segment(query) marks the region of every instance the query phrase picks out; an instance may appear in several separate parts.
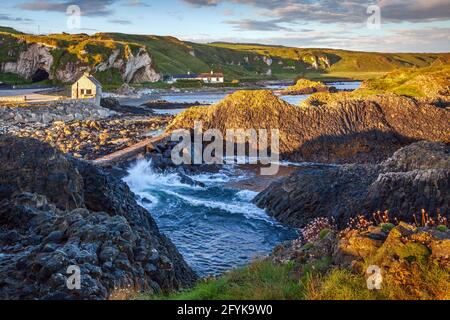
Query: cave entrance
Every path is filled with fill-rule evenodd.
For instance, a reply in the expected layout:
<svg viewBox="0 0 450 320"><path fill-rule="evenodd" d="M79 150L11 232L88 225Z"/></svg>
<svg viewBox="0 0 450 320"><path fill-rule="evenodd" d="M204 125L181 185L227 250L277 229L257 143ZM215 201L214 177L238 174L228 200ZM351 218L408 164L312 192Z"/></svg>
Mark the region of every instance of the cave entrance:
<svg viewBox="0 0 450 320"><path fill-rule="evenodd" d="M31 79L33 83L38 82L40 82L49 79L49 74L46 70L39 68L33 75Z"/></svg>

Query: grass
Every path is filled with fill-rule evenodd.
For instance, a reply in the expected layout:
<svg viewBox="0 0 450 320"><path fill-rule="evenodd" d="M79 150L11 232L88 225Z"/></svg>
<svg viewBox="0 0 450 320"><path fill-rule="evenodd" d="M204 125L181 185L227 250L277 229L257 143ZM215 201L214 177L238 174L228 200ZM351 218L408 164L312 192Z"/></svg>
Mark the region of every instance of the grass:
<svg viewBox="0 0 450 320"><path fill-rule="evenodd" d="M314 271L308 270L300 279L296 273L292 263L276 264L268 260L254 261L248 266L231 271L218 278L200 281L194 288L167 295L138 294L130 298L140 300L406 300L429 299L446 300L450 299L450 271L433 262L413 262L409 273L403 274L397 269L388 274L383 273L383 281L380 290L368 290L367 281L363 274L352 272L346 269L332 268L327 263L328 271L324 271L326 267L325 259L314 267ZM399 278L407 276L406 282ZM321 264L324 269L320 270Z"/></svg>
<svg viewBox="0 0 450 320"><path fill-rule="evenodd" d="M0 82L2 82L9 85L20 85L31 84L32 82L33 81L29 80L23 78L18 75L10 73L0 73Z"/></svg>
<svg viewBox="0 0 450 320"><path fill-rule="evenodd" d="M382 298L384 297L376 291L367 290L366 280L360 275L354 274L347 270L340 269L336 269L324 276L317 275L315 276L309 276L307 282L305 299L310 300L374 300Z"/></svg>
<svg viewBox="0 0 450 320"><path fill-rule="evenodd" d="M421 68L414 68L403 70L397 70L387 74L385 76L370 80L365 83L363 88L356 91L361 92L383 93L388 92L400 95L414 97L423 97L437 94L446 87L448 87L450 80L450 64L446 64Z"/></svg>
<svg viewBox="0 0 450 320"><path fill-rule="evenodd" d="M144 300L148 299L157 300L226 300L230 299L237 300L292 300L301 299L304 293L303 286L300 281L297 281L291 277L291 272L294 267L290 264L274 264L268 261L256 261L249 265L249 266L232 271L217 279L205 280L196 285L193 289L166 296L139 295L137 299Z"/></svg>

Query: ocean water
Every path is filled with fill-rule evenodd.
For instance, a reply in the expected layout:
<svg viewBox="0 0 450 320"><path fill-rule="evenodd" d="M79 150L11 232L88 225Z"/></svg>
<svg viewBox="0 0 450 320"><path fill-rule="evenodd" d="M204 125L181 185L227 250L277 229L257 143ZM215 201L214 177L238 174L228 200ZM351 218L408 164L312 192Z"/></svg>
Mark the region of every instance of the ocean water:
<svg viewBox="0 0 450 320"><path fill-rule="evenodd" d="M177 93L163 94L158 98L174 103L194 103L198 102L202 104L214 104L219 102L225 98L230 93L214 92L209 93L207 92L200 93L196 92L197 93ZM333 86L340 90L355 90L359 88L362 82L333 82L328 85ZM294 105L299 105L303 101L307 99L310 95L300 95L296 96L288 95L281 95L280 98ZM174 115L178 114L186 109L170 109L166 110L155 110L156 113ZM265 89L280 90L287 88L287 85L269 85Z"/></svg>
<svg viewBox="0 0 450 320"><path fill-rule="evenodd" d="M243 190L224 187L226 183L246 178L246 174L233 167L228 167L217 173L206 173L190 176L196 181L204 183L205 187L194 186L183 183L178 175L173 173L165 174L157 173L153 170L149 161L140 160L128 170L129 174L124 180L141 199L141 204L148 209L152 216L156 220L161 231L172 240L187 262L200 276L217 275L234 268L245 265L254 259L268 254L280 243L297 237L296 231L283 226L278 223L251 202L257 193L249 190Z"/></svg>

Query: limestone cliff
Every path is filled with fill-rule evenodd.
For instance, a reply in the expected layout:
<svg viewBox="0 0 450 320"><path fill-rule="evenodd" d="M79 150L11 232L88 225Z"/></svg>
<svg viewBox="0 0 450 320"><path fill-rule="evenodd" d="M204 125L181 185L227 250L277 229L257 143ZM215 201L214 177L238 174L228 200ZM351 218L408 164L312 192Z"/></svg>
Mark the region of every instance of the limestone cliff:
<svg viewBox="0 0 450 320"><path fill-rule="evenodd" d="M54 61L53 57L51 53L51 48L43 44L35 43L29 45L26 51L21 52L17 61L15 62L5 62L0 65L1 72L6 73L12 73L17 74L26 79L31 79L35 75L38 70L42 70L50 74L52 65Z"/></svg>
<svg viewBox="0 0 450 320"><path fill-rule="evenodd" d="M16 46L16 52L12 52L6 61L0 62L0 72L16 74L25 79L36 81L41 81L47 79L54 79L64 83L72 83L82 76L87 71L96 74L101 78L101 73L119 73L122 81L127 83L158 82L162 77L154 68L154 61L145 47L141 47L132 51L129 46L120 47L114 50L108 55L109 49L99 46L94 49L89 47L91 51L103 50L106 53L98 54L89 52L86 50L81 50L76 54L72 53L73 49L45 43L38 43L21 39L10 39L15 44L22 43L26 43L22 46Z"/></svg>

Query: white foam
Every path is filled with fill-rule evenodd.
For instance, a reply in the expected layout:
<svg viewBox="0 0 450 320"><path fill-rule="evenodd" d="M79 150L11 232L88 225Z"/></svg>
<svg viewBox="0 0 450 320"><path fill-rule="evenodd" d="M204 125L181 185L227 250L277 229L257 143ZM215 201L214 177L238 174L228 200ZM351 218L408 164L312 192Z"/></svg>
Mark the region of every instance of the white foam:
<svg viewBox="0 0 450 320"><path fill-rule="evenodd" d="M199 199L184 195L168 190L164 190L164 192L171 195L179 198L191 205L201 207L201 206L215 209L219 209L225 211L236 214L242 214L248 219L257 219L262 220L268 222L272 224L274 223L267 215L263 209L261 209L250 203L238 202L240 203L229 203L218 201L207 200L203 199Z"/></svg>
<svg viewBox="0 0 450 320"><path fill-rule="evenodd" d="M143 192L147 191L150 187L179 187L195 189L203 189L198 186L194 186L187 184L181 182L180 176L175 173L156 173L151 166L151 161L147 160L139 160L132 168L128 170L129 175L125 177L124 180L130 187L135 193Z"/></svg>
<svg viewBox="0 0 450 320"><path fill-rule="evenodd" d="M258 195L258 192L253 191L249 190L240 190L236 195L236 196L238 199L250 202Z"/></svg>
<svg viewBox="0 0 450 320"><path fill-rule="evenodd" d="M191 176L192 179L198 182L207 183L225 183L230 181L231 179L230 177L223 173L205 173L203 174L199 174Z"/></svg>

